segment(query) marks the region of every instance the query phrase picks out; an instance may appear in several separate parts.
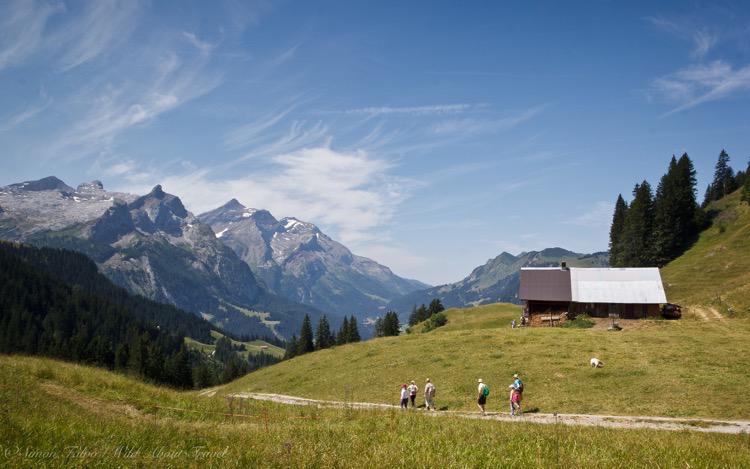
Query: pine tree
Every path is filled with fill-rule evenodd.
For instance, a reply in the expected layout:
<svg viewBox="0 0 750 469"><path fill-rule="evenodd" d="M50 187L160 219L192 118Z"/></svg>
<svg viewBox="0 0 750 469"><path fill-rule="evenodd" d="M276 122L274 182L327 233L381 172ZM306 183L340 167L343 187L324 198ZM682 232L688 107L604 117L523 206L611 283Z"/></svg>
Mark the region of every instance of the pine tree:
<svg viewBox="0 0 750 469"><path fill-rule="evenodd" d="M313 335L310 317L306 314L303 320L302 327L301 325L300 335L298 343L297 354L300 355L314 351L315 347L314 348Z"/></svg>
<svg viewBox="0 0 750 469"><path fill-rule="evenodd" d="M428 317L432 317L432 316L441 312L445 310L445 309L441 302L439 298L434 298L430 303L428 307Z"/></svg>
<svg viewBox="0 0 750 469"><path fill-rule="evenodd" d="M619 194L616 202L610 233L609 251L610 253L610 265L614 267L623 266L622 259L622 240L625 224L625 220L628 207L621 194Z"/></svg>
<svg viewBox="0 0 750 469"><path fill-rule="evenodd" d="M653 200L653 195L650 184L645 180L640 184L636 184L633 192L634 198L627 211L623 236L622 266L631 267L642 267L654 265L653 252L653 221L654 217Z"/></svg>
<svg viewBox="0 0 750 469"><path fill-rule="evenodd" d="M315 345L317 349L323 349L328 348L333 345L332 341L332 337L329 324L326 316L322 315L319 320L319 323L316 332L315 341Z"/></svg>
<svg viewBox="0 0 750 469"><path fill-rule="evenodd" d="M409 317L409 321L408 322L409 326L413 326L418 323L420 322L418 316L418 312L417 307L415 304L412 309L412 311Z"/></svg>
<svg viewBox="0 0 750 469"><path fill-rule="evenodd" d="M349 333L349 319L345 316L342 323L341 327L337 335L337 345L342 345L348 343Z"/></svg>
<svg viewBox="0 0 750 469"><path fill-rule="evenodd" d="M348 343L355 342L360 342L361 338L358 330L357 321L354 315L350 316L349 325L348 337L347 341Z"/></svg>
<svg viewBox="0 0 750 469"><path fill-rule="evenodd" d="M720 154L715 167L714 179L711 185L711 197L710 201L718 200L727 195L736 189L733 170L729 165L730 157L723 148Z"/></svg>
<svg viewBox="0 0 750 469"><path fill-rule="evenodd" d="M417 314L416 314L418 321L416 322L421 322L426 320L428 317L428 312L426 306L423 304L417 308Z"/></svg>
<svg viewBox="0 0 750 469"><path fill-rule="evenodd" d="M398 314L394 311L390 311L386 313L383 327L383 331L385 336L398 336L400 332L400 323L398 318Z"/></svg>
<svg viewBox="0 0 750 469"><path fill-rule="evenodd" d="M297 355L298 349L298 341L296 335L293 335L291 339L287 342L287 346L285 351L284 360L293 358Z"/></svg>
<svg viewBox="0 0 750 469"><path fill-rule="evenodd" d="M667 173L663 176L659 184L654 202L654 237L653 252L654 260L658 266L662 266L680 255L692 240L697 233L697 203L695 197L696 173L691 160L685 152L678 161L673 157Z"/></svg>
<svg viewBox="0 0 750 469"><path fill-rule="evenodd" d="M745 174L744 182L741 196L741 200L750 204L750 163L749 161Z"/></svg>

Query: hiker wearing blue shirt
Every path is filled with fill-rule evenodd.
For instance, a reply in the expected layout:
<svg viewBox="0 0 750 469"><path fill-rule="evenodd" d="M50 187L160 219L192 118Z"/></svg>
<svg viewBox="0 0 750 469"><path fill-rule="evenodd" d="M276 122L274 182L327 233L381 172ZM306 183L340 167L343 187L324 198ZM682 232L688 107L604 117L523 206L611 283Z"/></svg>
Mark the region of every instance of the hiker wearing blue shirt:
<svg viewBox="0 0 750 469"><path fill-rule="evenodd" d="M511 414L520 415L522 414L521 409L521 403L523 396L524 386L517 373L513 375L514 380L511 386L516 393L515 399L512 399L511 406L512 411Z"/></svg>

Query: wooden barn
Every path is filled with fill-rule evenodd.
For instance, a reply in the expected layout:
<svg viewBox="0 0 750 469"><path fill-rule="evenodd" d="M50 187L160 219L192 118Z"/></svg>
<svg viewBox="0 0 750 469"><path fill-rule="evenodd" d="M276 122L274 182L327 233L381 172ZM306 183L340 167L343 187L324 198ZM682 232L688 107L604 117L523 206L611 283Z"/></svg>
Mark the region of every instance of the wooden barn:
<svg viewBox="0 0 750 469"><path fill-rule="evenodd" d="M583 313L593 317L607 317L611 314L615 314L624 319L655 317L660 314L660 306L667 303L659 268L567 268L564 263L559 267L529 268L521 268L520 279L519 298L524 301L524 320L531 325L556 325Z"/></svg>

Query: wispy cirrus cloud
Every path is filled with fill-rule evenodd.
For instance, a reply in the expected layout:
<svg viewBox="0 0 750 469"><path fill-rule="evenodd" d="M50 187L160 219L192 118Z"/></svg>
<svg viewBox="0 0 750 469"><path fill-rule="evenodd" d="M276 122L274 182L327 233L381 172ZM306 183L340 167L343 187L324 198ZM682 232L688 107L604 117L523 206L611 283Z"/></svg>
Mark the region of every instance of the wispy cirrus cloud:
<svg viewBox="0 0 750 469"><path fill-rule="evenodd" d="M59 59L60 67L64 70L69 70L104 54L128 39L130 35L137 25L140 4L139 0L99 0L86 4L83 11L76 14L48 39L53 44L65 44L64 51Z"/></svg>
<svg viewBox="0 0 750 469"><path fill-rule="evenodd" d="M44 33L49 19L54 15L64 11L64 5L60 3L50 3L43 1L10 0L5 2L0 2L0 70L21 63L37 52L44 43Z"/></svg>
<svg viewBox="0 0 750 469"><path fill-rule="evenodd" d="M376 238L378 228L390 220L398 204L408 196L409 180L394 175L392 163L363 151L347 152L321 146L273 156L264 170L254 171L239 177L220 177L207 168L175 174L159 179L155 177L145 182L121 188L134 193L145 193L154 184L161 183L168 192L179 194L190 210L199 213L216 207L235 197L248 206L268 209L278 217L292 216L322 224L345 243L357 243Z"/></svg>
<svg viewBox="0 0 750 469"><path fill-rule="evenodd" d="M0 122L0 132L6 132L11 130L28 121L46 109L52 104L53 100L47 96L45 92L42 89L41 96L42 102L34 104L19 112L7 118L4 122Z"/></svg>
<svg viewBox="0 0 750 469"><path fill-rule="evenodd" d="M589 209L570 219L567 223L574 225L590 228L605 228L609 226L614 208L614 203L607 201L599 201L594 204Z"/></svg>
<svg viewBox="0 0 750 469"><path fill-rule="evenodd" d="M416 116L425 115L434 115L463 113L478 109L485 106L482 104L471 104L460 103L456 104L444 104L420 106L392 107L387 106L358 108L341 111L333 111L339 113L372 116L397 115L399 114Z"/></svg>
<svg viewBox="0 0 750 469"><path fill-rule="evenodd" d="M213 90L222 81L220 72L207 69L211 56L208 48L196 46L194 52L184 51L178 46L180 35L176 35L170 40L165 40L160 46L148 50L137 56L141 71L137 77L120 73L117 67L105 75L105 79L95 82L70 98L69 103L74 109L74 120L59 136L46 146L45 153L51 156L64 156L70 158L78 158L98 153L108 148L120 134L133 127L145 124L159 116ZM126 57L120 67L126 67L130 57Z"/></svg>
<svg viewBox="0 0 750 469"><path fill-rule="evenodd" d="M668 75L656 79L652 83L649 91L650 95L660 97L678 105L661 116L665 117L692 108L704 103L728 98L733 95L750 90L750 65L735 69L731 64L721 60L717 60L710 63L691 66Z"/></svg>
<svg viewBox="0 0 750 469"><path fill-rule="evenodd" d="M685 40L693 42L693 47L691 54L694 58L701 59L719 42L719 34L704 27L697 26L690 21L668 19L661 17L646 17L645 21L657 28Z"/></svg>
<svg viewBox="0 0 750 469"><path fill-rule="evenodd" d="M527 109L520 113L497 118L468 118L447 120L435 124L432 129L435 134L460 134L467 135L508 130L528 121L541 113L547 105L540 105Z"/></svg>

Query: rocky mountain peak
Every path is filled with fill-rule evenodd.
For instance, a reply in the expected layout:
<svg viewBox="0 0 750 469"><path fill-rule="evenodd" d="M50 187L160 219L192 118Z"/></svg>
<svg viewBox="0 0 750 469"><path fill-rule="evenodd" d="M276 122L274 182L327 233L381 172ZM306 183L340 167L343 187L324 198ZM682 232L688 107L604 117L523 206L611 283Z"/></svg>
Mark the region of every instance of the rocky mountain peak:
<svg viewBox="0 0 750 469"><path fill-rule="evenodd" d="M232 199L220 207L219 208L218 210L229 210L233 211L238 210L243 210L247 208L242 204L235 198L232 198Z"/></svg>
<svg viewBox="0 0 750 469"><path fill-rule="evenodd" d="M85 193L98 192L104 190L102 182L98 180L93 180L93 181L82 183L77 186L76 192L81 193Z"/></svg>
<svg viewBox="0 0 750 469"><path fill-rule="evenodd" d="M49 191L74 192L74 189L58 178L54 176L49 176L47 177L33 181L26 181L21 183L13 184L10 187L17 190L30 191Z"/></svg>

